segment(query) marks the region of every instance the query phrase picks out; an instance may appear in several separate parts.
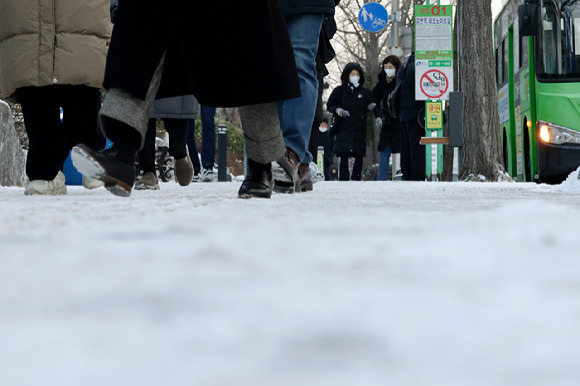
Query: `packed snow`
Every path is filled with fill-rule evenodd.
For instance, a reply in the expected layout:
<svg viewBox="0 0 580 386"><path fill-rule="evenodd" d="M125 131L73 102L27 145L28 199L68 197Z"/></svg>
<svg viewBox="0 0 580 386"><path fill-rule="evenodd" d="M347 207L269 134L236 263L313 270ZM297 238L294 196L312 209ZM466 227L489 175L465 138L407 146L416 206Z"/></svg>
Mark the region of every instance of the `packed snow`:
<svg viewBox="0 0 580 386"><path fill-rule="evenodd" d="M174 183L161 184L161 191L134 191L129 199L115 197L104 190L89 191L71 186L66 197L23 196L23 188L0 188L0 385L234 385L271 386L322 385L336 386L413 385L578 385L580 378L580 183L575 172L560 186L514 183L320 182L310 194L275 195L270 199L239 200L236 195L239 183L193 184L185 189Z"/></svg>

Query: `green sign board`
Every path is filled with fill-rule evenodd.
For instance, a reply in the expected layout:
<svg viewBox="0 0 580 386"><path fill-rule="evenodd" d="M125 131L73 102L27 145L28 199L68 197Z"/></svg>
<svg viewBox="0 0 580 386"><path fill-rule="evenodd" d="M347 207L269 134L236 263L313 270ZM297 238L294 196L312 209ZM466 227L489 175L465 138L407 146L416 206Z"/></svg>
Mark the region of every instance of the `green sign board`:
<svg viewBox="0 0 580 386"><path fill-rule="evenodd" d="M434 5L419 5L415 7L415 35L416 59L427 60L453 60L453 31L452 26L453 10L453 6L448 5L444 6Z"/></svg>

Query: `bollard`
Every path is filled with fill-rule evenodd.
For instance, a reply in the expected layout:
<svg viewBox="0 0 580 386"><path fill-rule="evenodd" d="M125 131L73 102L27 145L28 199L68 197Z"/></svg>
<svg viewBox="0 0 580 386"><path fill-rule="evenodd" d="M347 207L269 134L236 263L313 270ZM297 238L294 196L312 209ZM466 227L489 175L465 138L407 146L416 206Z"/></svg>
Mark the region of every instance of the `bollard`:
<svg viewBox="0 0 580 386"><path fill-rule="evenodd" d="M227 126L224 124L219 124L218 127L218 182L227 182Z"/></svg>

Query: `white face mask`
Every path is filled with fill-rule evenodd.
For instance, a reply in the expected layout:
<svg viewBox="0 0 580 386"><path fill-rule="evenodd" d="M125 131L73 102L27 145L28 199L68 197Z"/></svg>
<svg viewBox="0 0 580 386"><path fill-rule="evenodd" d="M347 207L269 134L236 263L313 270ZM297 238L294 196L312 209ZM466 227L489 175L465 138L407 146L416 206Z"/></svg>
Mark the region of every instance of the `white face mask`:
<svg viewBox="0 0 580 386"><path fill-rule="evenodd" d="M349 80L352 85L356 87L359 85L360 76L350 76Z"/></svg>
<svg viewBox="0 0 580 386"><path fill-rule="evenodd" d="M386 69L384 70L386 74L386 75L388 78L392 78L395 74L396 73L396 69Z"/></svg>
<svg viewBox="0 0 580 386"><path fill-rule="evenodd" d="M325 133L328 129L328 127L326 127L320 126L319 129L320 132Z"/></svg>

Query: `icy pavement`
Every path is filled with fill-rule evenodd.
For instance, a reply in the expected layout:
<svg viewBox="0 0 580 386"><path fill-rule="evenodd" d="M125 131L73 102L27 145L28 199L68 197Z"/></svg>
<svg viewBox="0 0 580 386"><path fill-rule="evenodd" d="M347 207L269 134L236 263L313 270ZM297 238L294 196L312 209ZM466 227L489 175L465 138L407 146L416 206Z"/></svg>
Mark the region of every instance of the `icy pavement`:
<svg viewBox="0 0 580 386"><path fill-rule="evenodd" d="M572 178L561 186L507 183L318 183L312 193L273 196L272 200L237 200L238 183L195 184L184 189L174 183L162 184L161 191L135 191L130 199L115 198L104 190L88 191L76 186L64 197L25 197L22 189L0 187L0 385L241 385L264 386L471 385L577 385L580 379L580 183Z"/></svg>

